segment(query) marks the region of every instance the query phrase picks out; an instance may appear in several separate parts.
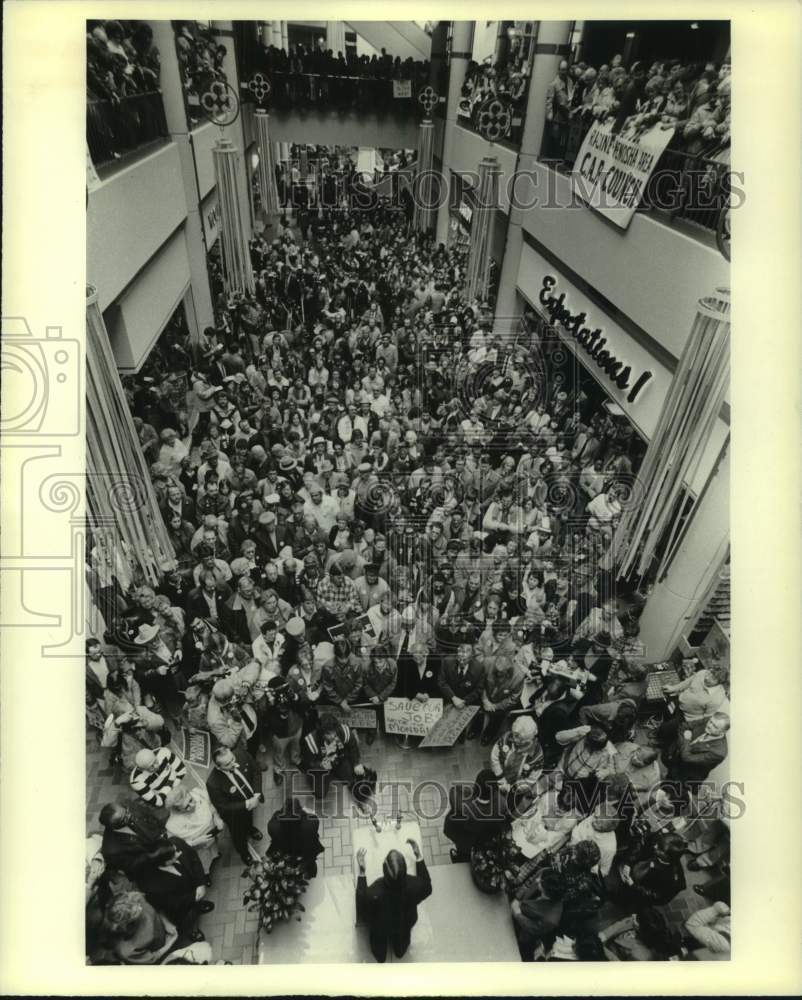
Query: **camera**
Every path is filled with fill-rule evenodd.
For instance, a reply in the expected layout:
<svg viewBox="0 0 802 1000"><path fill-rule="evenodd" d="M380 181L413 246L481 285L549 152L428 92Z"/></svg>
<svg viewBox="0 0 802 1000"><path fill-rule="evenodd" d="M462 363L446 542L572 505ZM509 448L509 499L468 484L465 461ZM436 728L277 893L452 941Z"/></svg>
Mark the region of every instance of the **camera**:
<svg viewBox="0 0 802 1000"><path fill-rule="evenodd" d="M2 321L4 392L5 404L0 421L0 432L13 435L74 436L80 433L80 406L83 394L80 346L77 340L63 340L61 327L47 327L44 339L34 337L26 320L21 317L5 317Z"/></svg>

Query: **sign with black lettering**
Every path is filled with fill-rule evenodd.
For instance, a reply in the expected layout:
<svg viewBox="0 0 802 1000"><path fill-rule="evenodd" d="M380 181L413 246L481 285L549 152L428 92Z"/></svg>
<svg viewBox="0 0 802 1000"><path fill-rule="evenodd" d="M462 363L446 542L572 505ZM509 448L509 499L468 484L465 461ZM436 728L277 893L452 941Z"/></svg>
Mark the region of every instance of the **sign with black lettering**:
<svg viewBox="0 0 802 1000"><path fill-rule="evenodd" d="M401 698L389 698L384 706L385 729L387 733L418 736L426 736L443 714L443 702L441 698L431 698L426 702Z"/></svg>
<svg viewBox="0 0 802 1000"><path fill-rule="evenodd" d="M373 730L377 729L377 718L375 708L351 706L350 711L346 712L339 706L326 706L325 710L326 714L331 714L340 721L355 729L360 729Z"/></svg>
<svg viewBox="0 0 802 1000"><path fill-rule="evenodd" d="M673 126L666 127L659 122L647 130L639 133L635 115L630 117L618 133L611 132L612 121L593 124L585 137L574 165L572 184L574 192L591 207L623 230L627 228L642 199L646 184L654 171L661 156L674 134Z"/></svg>
<svg viewBox="0 0 802 1000"><path fill-rule="evenodd" d="M478 706L467 706L458 710L452 707L433 727L419 744L419 748L438 747L452 747L461 733L478 712Z"/></svg>
<svg viewBox="0 0 802 1000"><path fill-rule="evenodd" d="M187 762L207 768L211 767L211 738L210 733L202 730L182 728L183 745L182 756Z"/></svg>

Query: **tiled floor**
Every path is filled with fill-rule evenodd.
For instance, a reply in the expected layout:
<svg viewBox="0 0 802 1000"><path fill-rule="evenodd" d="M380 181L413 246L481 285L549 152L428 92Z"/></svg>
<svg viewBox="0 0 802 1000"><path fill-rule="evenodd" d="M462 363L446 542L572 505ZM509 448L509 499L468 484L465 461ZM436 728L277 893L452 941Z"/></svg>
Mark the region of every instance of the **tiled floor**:
<svg viewBox="0 0 802 1000"><path fill-rule="evenodd" d="M457 780L471 780L488 761L489 751L476 741L444 750L402 750L393 736L379 736L372 746L363 745L363 760L379 773L378 812L394 816L398 808L417 817L422 832L422 853L428 866L450 865L450 843L441 830L447 806L439 789ZM201 918L200 926L213 948L214 957L236 964L249 964L257 961L257 918L242 907L242 895L247 881L240 877L244 866L224 833L220 842L222 855L213 868L213 883L207 897L216 903L214 911ZM364 818L355 818L347 792L339 811L335 785L317 812L322 817L320 838L325 850L318 860L319 876L352 873L351 824L365 822ZM102 804L128 794L126 775L108 764L109 751L99 748L93 732L87 736L87 831L99 831L97 817ZM705 874L686 871L688 887L667 906L670 919L679 926L694 911L709 903L693 891L693 886L708 881ZM263 775L264 804L256 812L256 824L264 831L269 818L282 803L287 790L274 784L270 768ZM305 779L298 774L297 788L306 788ZM203 781L207 773L200 768L197 772ZM309 808L312 804L311 797L303 801Z"/></svg>
<svg viewBox="0 0 802 1000"><path fill-rule="evenodd" d="M430 866L450 864L449 848L453 846L441 832L447 805L438 788L459 779L470 780L487 763L489 751L476 741L449 749L402 750L394 737L380 735L372 746L361 745L363 761L377 771L379 778L377 801L379 812L394 815L399 805L404 812L415 812L421 829L424 860ZM255 961L257 942L257 918L242 907L242 896L247 881L240 877L244 866L224 833L220 841L222 855L213 868L213 884L206 897L216 903L214 911L202 917L199 925L212 947L215 958L246 965ZM347 792L339 811L336 785L317 811L321 818L320 838L325 850L318 860L319 876L352 873L351 824L366 820L351 817L353 811ZM97 818L102 804L128 794L126 774L108 764L109 752L98 747L94 732L87 736L87 829L89 833L101 830ZM275 785L270 768L263 775L264 804L256 812L256 824L264 831L270 817L282 804L287 789ZM297 774L297 788L306 788L304 777ZM197 772L203 781L208 773L198 768ZM311 809L312 798L305 798L303 803Z"/></svg>

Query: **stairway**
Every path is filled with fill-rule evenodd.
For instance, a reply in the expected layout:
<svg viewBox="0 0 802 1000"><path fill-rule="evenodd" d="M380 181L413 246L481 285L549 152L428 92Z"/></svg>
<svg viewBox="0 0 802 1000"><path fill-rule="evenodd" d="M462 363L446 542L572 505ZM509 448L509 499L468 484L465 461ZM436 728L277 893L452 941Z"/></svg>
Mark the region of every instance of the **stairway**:
<svg viewBox="0 0 802 1000"><path fill-rule="evenodd" d="M379 52L384 48L393 58L400 57L402 61L410 57L416 60L428 60L431 52L431 37L413 21L394 22L390 21L354 21L345 23L346 28L354 31Z"/></svg>

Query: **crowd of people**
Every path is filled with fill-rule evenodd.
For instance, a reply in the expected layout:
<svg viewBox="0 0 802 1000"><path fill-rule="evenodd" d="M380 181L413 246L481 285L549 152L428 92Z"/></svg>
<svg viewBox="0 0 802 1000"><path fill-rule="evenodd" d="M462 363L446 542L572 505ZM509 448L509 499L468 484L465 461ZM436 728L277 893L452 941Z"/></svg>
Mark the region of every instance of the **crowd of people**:
<svg viewBox="0 0 802 1000"><path fill-rule="evenodd" d="M357 54L356 47L346 46L346 52L328 49L322 36L315 45L290 44L286 50L272 45L260 47L253 69L267 76L273 88L271 103L279 107L336 107L342 109L368 109L381 112L391 110L407 113L410 108L415 109L415 96L429 81L429 60L394 57L383 48L373 55ZM410 82L410 92L406 97L393 87L393 82Z"/></svg>
<svg viewBox="0 0 802 1000"><path fill-rule="evenodd" d="M487 747L488 765L469 786L453 789L445 829L455 846L451 857L507 891L523 959L667 958L687 949L660 909L686 885L681 855L700 843L717 868L716 910L684 933L720 954L729 927L727 853L706 827L689 843L688 809L705 794L707 774L727 756L727 678L713 668L690 671L667 690L666 716L644 736L642 725L649 671L638 641L637 604L625 611L615 598L609 548L640 458L632 431L561 371L559 344L532 314L509 337L493 333L493 300L469 300L464 293L465 251L411 230L404 214L381 205L316 212L304 237L290 218L271 242L257 234L250 245L257 294L216 298L217 322L194 341L177 326L158 361L124 385L173 553L156 580L90 580L107 632L87 642L87 716L129 786L127 794L103 806L87 863L87 945L90 962L192 961L203 942L197 919L214 906L205 896L223 830L247 869L264 834L256 818L266 771L277 787L299 768L318 807L334 782L346 785L357 808L370 816L381 769L363 761L363 750L383 734L381 706L391 696L478 710L461 737ZM292 800L267 825L271 851L293 850L314 875L318 817ZM181 728L208 732L214 757L206 785L191 782L175 741ZM355 705L377 707L378 729L358 732L348 721ZM177 372L187 392L176 396Z"/></svg>
<svg viewBox="0 0 802 1000"><path fill-rule="evenodd" d="M175 42L181 80L187 112L191 125L196 125L202 118L200 108L203 95L212 91L215 84L226 89L228 81L223 65L228 49L208 24L192 21L175 22Z"/></svg>
<svg viewBox="0 0 802 1000"><path fill-rule="evenodd" d="M485 103L492 98L498 97L507 103L520 115L526 104L530 71L529 61L518 55L494 63L488 59L480 63L473 60L469 62L462 87L458 113L460 117L469 120L475 125L480 111ZM511 133L509 137L514 140L516 135Z"/></svg>
<svg viewBox="0 0 802 1000"><path fill-rule="evenodd" d="M560 63L557 75L548 87L546 95L546 124L543 155L555 159L570 159L576 155L584 135L594 122L610 123L611 131L625 138L635 138L652 128L674 129L669 149L707 158L726 158L730 140L731 64L728 60L718 65L710 61L702 65L677 59L634 62L627 70L620 55L614 55L609 62L594 68L582 61L570 64L566 60Z"/></svg>
<svg viewBox="0 0 802 1000"><path fill-rule="evenodd" d="M160 54L153 42L152 28L145 22L109 20L91 21L87 22L87 138L95 166L121 158L125 151L135 148L143 142L167 134L160 90Z"/></svg>

